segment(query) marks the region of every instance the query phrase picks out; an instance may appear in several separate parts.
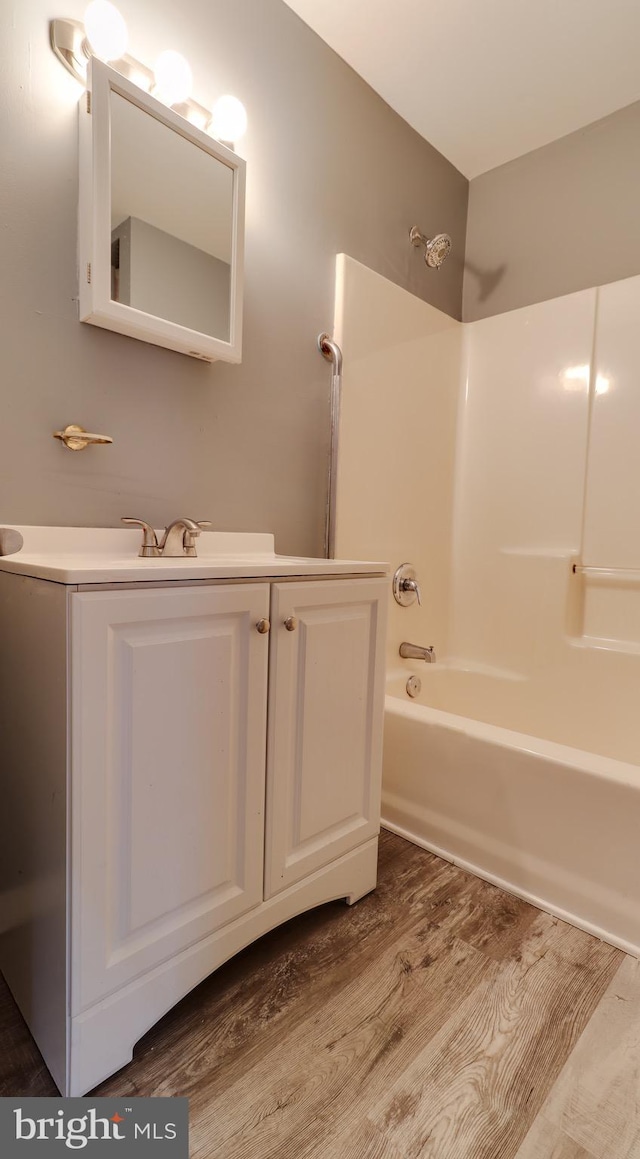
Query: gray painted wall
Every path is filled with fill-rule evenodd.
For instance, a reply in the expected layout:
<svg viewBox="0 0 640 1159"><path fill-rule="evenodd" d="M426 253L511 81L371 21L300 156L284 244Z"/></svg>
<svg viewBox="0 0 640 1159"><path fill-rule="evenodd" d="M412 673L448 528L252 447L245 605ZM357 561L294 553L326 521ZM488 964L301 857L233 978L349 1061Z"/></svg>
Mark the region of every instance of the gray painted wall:
<svg viewBox="0 0 640 1159"><path fill-rule="evenodd" d="M463 318L472 320L640 273L640 102L470 181Z"/></svg>
<svg viewBox="0 0 640 1159"><path fill-rule="evenodd" d="M230 329L231 266L227 263L138 218L129 217L112 231L112 240L119 239L120 276L118 283L118 301L153 315L228 341Z"/></svg>
<svg viewBox="0 0 640 1159"><path fill-rule="evenodd" d="M321 552L329 426L329 368L314 348L318 331L332 328L335 254L341 250L456 317L460 317L468 182L427 144L279 0L185 0L178 10L173 0L118 0L129 27L131 52L150 63L167 46L184 52L193 67L196 97L208 105L223 92L235 92L247 106L251 128L241 149L247 160L247 201L244 359L241 366L211 365L76 322L77 85L57 62L48 45L48 20L61 12L55 0L5 0L0 9L0 129L3 148L0 206L2 257L0 281L1 388L0 521L114 525L124 513L162 524L178 514L213 520L217 528L274 530L280 552ZM429 272L406 238L414 222L426 231L449 231L455 242L454 254L439 273ZM71 455L50 435L69 421L112 435L115 445ZM66 0L62 14L82 19L84 0Z"/></svg>

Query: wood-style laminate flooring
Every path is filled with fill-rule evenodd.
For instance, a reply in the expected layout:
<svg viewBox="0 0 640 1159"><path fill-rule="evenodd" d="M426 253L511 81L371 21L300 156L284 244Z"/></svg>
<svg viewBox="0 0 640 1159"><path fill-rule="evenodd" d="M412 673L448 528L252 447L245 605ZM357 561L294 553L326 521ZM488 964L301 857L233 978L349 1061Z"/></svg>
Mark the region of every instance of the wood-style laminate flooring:
<svg viewBox="0 0 640 1159"><path fill-rule="evenodd" d="M178 1005L137 1045L134 1062L94 1092L103 1095L181 1095L190 1097L192 1159L615 1159L640 1159L640 962L387 832L382 832L378 889L352 908L336 902L291 921L233 959ZM55 1088L7 990L0 991L0 1095L56 1095Z"/></svg>

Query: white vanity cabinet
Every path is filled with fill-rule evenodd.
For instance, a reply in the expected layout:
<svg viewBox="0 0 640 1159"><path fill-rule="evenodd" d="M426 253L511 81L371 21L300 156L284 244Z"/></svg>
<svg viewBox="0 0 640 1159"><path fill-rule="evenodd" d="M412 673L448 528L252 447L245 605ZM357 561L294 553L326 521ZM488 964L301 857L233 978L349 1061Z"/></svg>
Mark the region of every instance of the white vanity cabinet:
<svg viewBox="0 0 640 1159"><path fill-rule="evenodd" d="M239 585L75 594L71 598L72 810L71 887L72 1015L83 1011L262 901L263 889L266 700L269 637L254 626L269 615L269 584Z"/></svg>
<svg viewBox="0 0 640 1159"><path fill-rule="evenodd" d="M82 1095L129 1061L136 1041L176 1002L223 962L263 933L305 909L339 897L352 903L375 886L379 816L385 625L389 583L381 577L242 579L156 584L68 586L0 571L0 617L6 616L5 659L15 650L16 664L0 664L0 716L6 751L7 805L14 810L1 862L0 965L62 1093ZM33 733L21 732L31 717Z"/></svg>
<svg viewBox="0 0 640 1159"><path fill-rule="evenodd" d="M383 696L384 668L381 662L381 601L387 586L378 580L344 581L273 584L272 601L271 675L269 705L268 768L274 771L267 784L267 836L265 870L265 897L272 896L379 833L381 737L378 723Z"/></svg>

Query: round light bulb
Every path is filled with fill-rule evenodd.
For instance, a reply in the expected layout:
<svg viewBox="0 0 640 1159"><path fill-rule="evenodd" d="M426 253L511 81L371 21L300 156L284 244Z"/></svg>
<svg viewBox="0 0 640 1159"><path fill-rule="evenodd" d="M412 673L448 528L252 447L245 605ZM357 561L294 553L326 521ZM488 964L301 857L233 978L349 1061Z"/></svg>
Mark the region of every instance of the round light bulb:
<svg viewBox="0 0 640 1159"><path fill-rule="evenodd" d="M124 19L116 7L107 0L92 0L85 13L84 22L86 38L92 51L96 56L105 61L111 61L120 59L126 51L128 40L128 32Z"/></svg>
<svg viewBox="0 0 640 1159"><path fill-rule="evenodd" d="M187 100L191 94L193 81L191 69L186 59L178 52L171 50L165 50L157 59L154 69L154 75L157 94L162 101L170 106L181 103Z"/></svg>
<svg viewBox="0 0 640 1159"><path fill-rule="evenodd" d="M247 128L247 113L241 101L232 95L223 95L215 103L213 107L210 131L214 137L223 142L236 142L243 136Z"/></svg>

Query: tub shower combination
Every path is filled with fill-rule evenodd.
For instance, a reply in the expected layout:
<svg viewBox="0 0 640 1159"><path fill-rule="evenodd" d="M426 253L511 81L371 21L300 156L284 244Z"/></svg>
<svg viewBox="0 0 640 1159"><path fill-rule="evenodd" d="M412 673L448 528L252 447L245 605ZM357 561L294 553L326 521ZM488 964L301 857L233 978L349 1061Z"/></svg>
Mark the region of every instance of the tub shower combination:
<svg viewBox="0 0 640 1159"><path fill-rule="evenodd" d="M338 259L335 336L344 354L337 509L337 544L341 555L389 559L397 568L389 621L382 813L385 827L636 956L640 956L640 532L640 404L635 387L640 356L640 277L467 324L458 323L342 254Z"/></svg>

